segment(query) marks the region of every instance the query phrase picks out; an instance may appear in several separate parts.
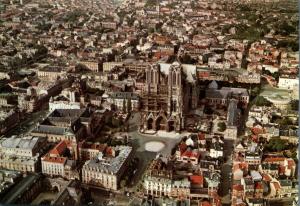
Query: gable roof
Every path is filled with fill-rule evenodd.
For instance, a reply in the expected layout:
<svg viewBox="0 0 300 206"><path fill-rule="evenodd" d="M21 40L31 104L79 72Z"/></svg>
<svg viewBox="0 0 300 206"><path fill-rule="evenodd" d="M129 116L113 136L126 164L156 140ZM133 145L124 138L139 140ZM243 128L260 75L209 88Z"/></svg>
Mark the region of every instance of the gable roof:
<svg viewBox="0 0 300 206"><path fill-rule="evenodd" d="M203 185L203 180L204 180L203 176L199 175L191 175L189 178L192 184L198 184Z"/></svg>
<svg viewBox="0 0 300 206"><path fill-rule="evenodd" d="M49 154L60 156L61 156L66 149L68 144L67 143L64 139L63 141L61 141L51 150L50 150Z"/></svg>

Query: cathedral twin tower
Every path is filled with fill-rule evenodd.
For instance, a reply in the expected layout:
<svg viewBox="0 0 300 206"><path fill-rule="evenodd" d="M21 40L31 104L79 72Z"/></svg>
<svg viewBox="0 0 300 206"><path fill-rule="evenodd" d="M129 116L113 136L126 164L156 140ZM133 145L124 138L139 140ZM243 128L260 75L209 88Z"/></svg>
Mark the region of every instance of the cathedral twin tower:
<svg viewBox="0 0 300 206"><path fill-rule="evenodd" d="M184 104L183 91L185 83L182 78L183 74L181 65L175 61L168 69L163 71L158 63L149 67L145 70L146 76L146 80L142 95L142 116L141 129L142 131L151 130L157 131L162 130L169 132L174 131L179 132L183 127L183 109Z"/></svg>

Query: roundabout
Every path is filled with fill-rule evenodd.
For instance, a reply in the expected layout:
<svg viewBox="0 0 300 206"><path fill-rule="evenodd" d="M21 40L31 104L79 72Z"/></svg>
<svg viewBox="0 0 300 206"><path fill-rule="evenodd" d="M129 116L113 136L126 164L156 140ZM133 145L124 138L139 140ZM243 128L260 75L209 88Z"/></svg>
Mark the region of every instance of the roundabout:
<svg viewBox="0 0 300 206"><path fill-rule="evenodd" d="M146 142L145 145L145 150L151 152L159 152L163 149L165 148L165 144L159 141L148 141L150 142Z"/></svg>

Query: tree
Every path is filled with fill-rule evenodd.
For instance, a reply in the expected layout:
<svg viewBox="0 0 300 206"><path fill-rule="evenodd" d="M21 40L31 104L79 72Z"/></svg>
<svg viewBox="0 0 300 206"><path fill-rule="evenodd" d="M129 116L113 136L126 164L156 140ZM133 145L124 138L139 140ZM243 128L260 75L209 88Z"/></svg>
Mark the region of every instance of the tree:
<svg viewBox="0 0 300 206"><path fill-rule="evenodd" d="M298 111L299 107L299 100L293 100L289 103L288 110Z"/></svg>
<svg viewBox="0 0 300 206"><path fill-rule="evenodd" d="M247 5L240 5L239 7L241 11L251 11L250 7Z"/></svg>
<svg viewBox="0 0 300 206"><path fill-rule="evenodd" d="M254 104L254 105L259 106L272 106L272 103L262 96L259 96L255 99Z"/></svg>
<svg viewBox="0 0 300 206"><path fill-rule="evenodd" d="M126 185L126 180L124 178L122 181L121 179L120 186L122 188L124 188Z"/></svg>
<svg viewBox="0 0 300 206"><path fill-rule="evenodd" d="M259 86L255 86L252 90L251 88L251 96L254 96L252 97L257 96L260 94L260 87Z"/></svg>
<svg viewBox="0 0 300 206"><path fill-rule="evenodd" d="M110 125L111 127L112 123L112 116L110 115L106 115L105 118L105 123L106 125Z"/></svg>
<svg viewBox="0 0 300 206"><path fill-rule="evenodd" d="M187 64L194 64L195 62L195 60L191 58L191 56L187 54L184 54L180 59L182 63Z"/></svg>
<svg viewBox="0 0 300 206"><path fill-rule="evenodd" d="M286 117L285 118L276 120L275 122L281 126L284 126L293 125L293 122L290 118Z"/></svg>
<svg viewBox="0 0 300 206"><path fill-rule="evenodd" d="M145 3L145 7L152 7L156 5L157 1L155 0L147 0L146 5Z"/></svg>
<svg viewBox="0 0 300 206"><path fill-rule="evenodd" d="M296 28L292 25L289 24L285 21L284 21L276 27L278 27L278 30L277 28L276 33L283 35L288 35L292 33L295 33L296 32Z"/></svg>
<svg viewBox="0 0 300 206"><path fill-rule="evenodd" d="M204 107L204 113L209 115L213 114L213 110L209 107Z"/></svg>
<svg viewBox="0 0 300 206"><path fill-rule="evenodd" d="M275 152L279 152L287 149L288 145L288 142L285 140L281 139L278 137L273 137L275 138L271 138L269 142L265 147L268 151Z"/></svg>
<svg viewBox="0 0 300 206"><path fill-rule="evenodd" d="M121 126L122 123L120 119L118 118L113 117L112 120L112 126L117 128Z"/></svg>
<svg viewBox="0 0 300 206"><path fill-rule="evenodd" d="M219 122L218 125L218 131L220 132L224 132L226 129L226 124L223 122Z"/></svg>

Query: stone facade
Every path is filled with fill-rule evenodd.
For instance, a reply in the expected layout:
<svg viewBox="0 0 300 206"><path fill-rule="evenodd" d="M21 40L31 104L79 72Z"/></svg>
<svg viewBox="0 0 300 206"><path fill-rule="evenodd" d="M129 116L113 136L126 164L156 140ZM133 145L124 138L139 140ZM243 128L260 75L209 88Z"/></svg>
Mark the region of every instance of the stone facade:
<svg viewBox="0 0 300 206"><path fill-rule="evenodd" d="M153 65L146 69L146 83L144 86L142 93L142 115L141 130L155 130L176 131L178 132L183 129L184 125L184 120L183 116L185 103L183 94L185 82L183 80L183 74L181 65L177 63L173 63L170 67L167 74L163 73L158 65Z"/></svg>
<svg viewBox="0 0 300 206"><path fill-rule="evenodd" d="M106 154L106 155L99 151L98 157L86 162L82 169L82 183L88 184L111 190L117 190L119 183L121 177L125 171L131 158L132 154L132 148L127 146L117 146L117 147L106 149ZM111 154L107 157L107 153Z"/></svg>

